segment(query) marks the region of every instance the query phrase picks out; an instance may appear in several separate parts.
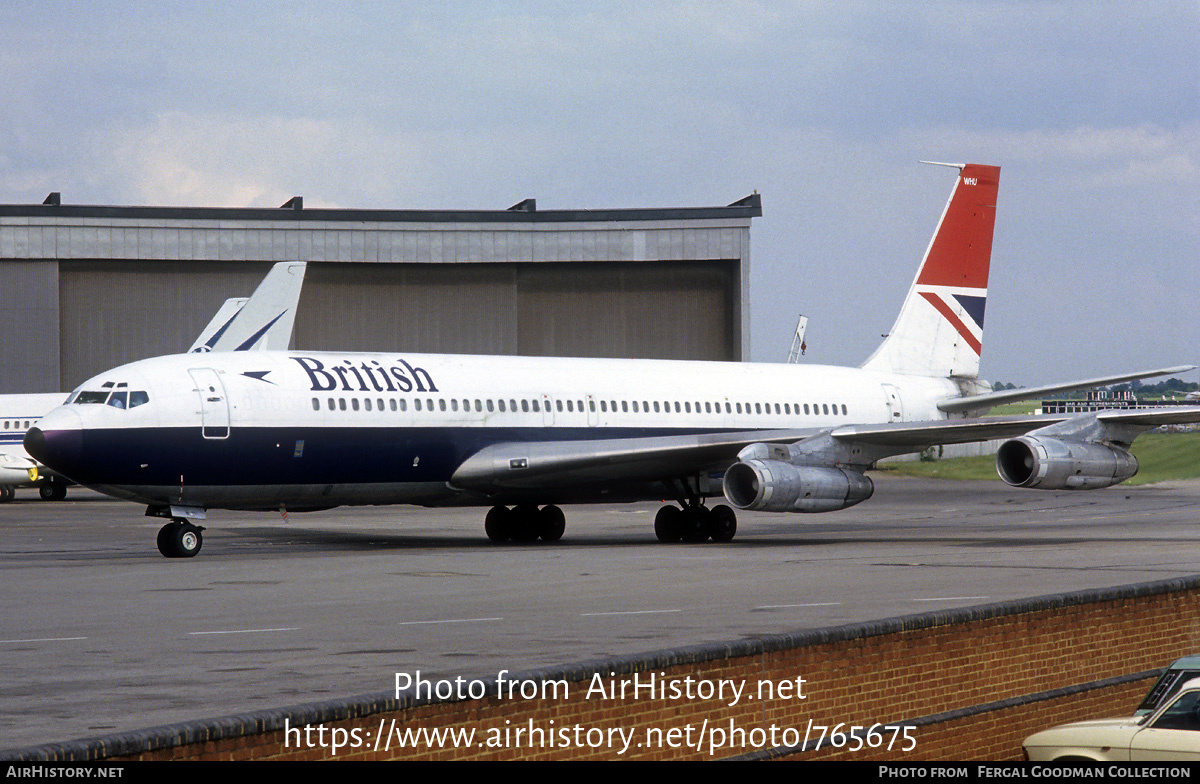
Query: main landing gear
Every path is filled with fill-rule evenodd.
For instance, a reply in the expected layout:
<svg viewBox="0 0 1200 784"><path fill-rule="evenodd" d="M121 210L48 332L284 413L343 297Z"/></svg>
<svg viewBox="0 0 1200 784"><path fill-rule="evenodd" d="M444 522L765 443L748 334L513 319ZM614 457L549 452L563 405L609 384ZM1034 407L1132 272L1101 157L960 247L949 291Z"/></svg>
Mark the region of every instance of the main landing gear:
<svg viewBox="0 0 1200 784"><path fill-rule="evenodd" d="M699 543L711 540L720 543L732 541L737 531L736 514L732 508L724 504L708 508L697 498L684 501L681 506L665 505L656 514L654 529L658 540L665 543L687 542ZM485 520L485 532L492 542L532 542L540 539L546 542L559 541L565 530L565 515L558 506L547 505L540 508L532 504L523 504L510 508L500 505L490 508ZM160 550L163 537L160 533Z"/></svg>
<svg viewBox="0 0 1200 784"><path fill-rule="evenodd" d="M67 489L67 483L61 477L47 477L38 487L40 497L44 500L51 501L61 501L66 497ZM3 484L0 488L0 503L14 500L16 487Z"/></svg>
<svg viewBox="0 0 1200 784"><path fill-rule="evenodd" d="M721 504L710 509L695 501L690 501L682 507L668 505L661 508L655 517L655 534L660 542L671 543L682 541L690 543L700 543L710 540L720 543L729 542L735 537L737 525L736 515L731 507Z"/></svg>
<svg viewBox="0 0 1200 784"><path fill-rule="evenodd" d="M66 498L67 490L67 483L60 477L51 476L46 478L39 488L39 494L42 499L48 501L60 501Z"/></svg>
<svg viewBox="0 0 1200 784"><path fill-rule="evenodd" d="M485 520L485 531L489 539L494 542L531 542L540 539L547 542L557 541L562 537L565 530L565 515L559 507L552 505L547 505L540 508L531 504L523 504L510 508L500 505L490 508Z"/></svg>
<svg viewBox="0 0 1200 784"><path fill-rule="evenodd" d="M162 555L169 558L189 558L195 556L201 549L203 540L202 535L203 527L194 525L186 520L177 518L169 522L160 529L157 538L157 546Z"/></svg>

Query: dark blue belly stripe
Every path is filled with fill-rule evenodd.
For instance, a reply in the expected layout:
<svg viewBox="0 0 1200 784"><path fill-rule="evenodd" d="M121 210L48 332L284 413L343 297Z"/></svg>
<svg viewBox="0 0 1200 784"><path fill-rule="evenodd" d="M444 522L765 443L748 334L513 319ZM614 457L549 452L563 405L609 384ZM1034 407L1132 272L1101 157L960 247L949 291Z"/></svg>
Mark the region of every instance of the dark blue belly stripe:
<svg viewBox="0 0 1200 784"><path fill-rule="evenodd" d="M187 485L276 485L363 484L409 482L446 482L465 458L494 443L549 440L570 441L684 435L722 431L718 429L568 428L393 428L255 428L234 426L226 439L204 439L198 427L86 431L77 461L56 468L75 481L89 485L179 485L181 476Z"/></svg>

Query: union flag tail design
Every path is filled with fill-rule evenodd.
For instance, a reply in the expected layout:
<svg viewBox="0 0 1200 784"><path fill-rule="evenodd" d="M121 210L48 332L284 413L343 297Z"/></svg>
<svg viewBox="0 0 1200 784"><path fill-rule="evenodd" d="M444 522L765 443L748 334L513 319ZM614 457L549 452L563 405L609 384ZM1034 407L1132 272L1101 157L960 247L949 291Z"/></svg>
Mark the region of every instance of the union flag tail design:
<svg viewBox="0 0 1200 784"><path fill-rule="evenodd" d="M911 288L895 323L886 339L862 367L869 370L909 375L974 378L978 376L1000 167L971 164L948 164L960 169L960 174Z"/></svg>

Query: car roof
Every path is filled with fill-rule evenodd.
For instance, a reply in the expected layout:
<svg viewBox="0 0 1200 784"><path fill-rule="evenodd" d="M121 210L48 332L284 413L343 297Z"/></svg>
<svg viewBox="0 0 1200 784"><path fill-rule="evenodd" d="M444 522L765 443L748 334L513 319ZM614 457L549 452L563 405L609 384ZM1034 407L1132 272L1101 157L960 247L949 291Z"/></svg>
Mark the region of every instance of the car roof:
<svg viewBox="0 0 1200 784"><path fill-rule="evenodd" d="M1169 665L1168 669L1200 669L1200 655L1189 655L1176 660Z"/></svg>

